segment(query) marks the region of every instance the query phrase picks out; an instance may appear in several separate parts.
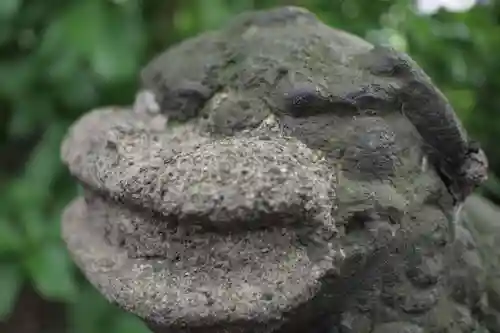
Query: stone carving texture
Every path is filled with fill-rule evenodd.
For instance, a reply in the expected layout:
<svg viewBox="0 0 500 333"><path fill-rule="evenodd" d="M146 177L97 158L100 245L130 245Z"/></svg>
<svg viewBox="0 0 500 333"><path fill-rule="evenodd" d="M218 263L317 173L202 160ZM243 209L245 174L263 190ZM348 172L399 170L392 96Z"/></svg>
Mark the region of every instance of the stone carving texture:
<svg viewBox="0 0 500 333"><path fill-rule="evenodd" d="M473 332L482 328L477 310L484 287L480 277L484 270L472 236L456 217L466 197L486 176L487 162L481 150L470 141L447 101L420 68L407 56L390 49L374 46L359 38L322 24L312 13L294 6L242 14L225 28L189 39L159 55L142 72L142 88L133 107L107 107L87 113L72 126L62 146L62 159L83 188L83 195L68 206L63 217L63 236L74 259L90 281L109 300L144 319L154 332L255 333L286 332L413 332Z"/></svg>

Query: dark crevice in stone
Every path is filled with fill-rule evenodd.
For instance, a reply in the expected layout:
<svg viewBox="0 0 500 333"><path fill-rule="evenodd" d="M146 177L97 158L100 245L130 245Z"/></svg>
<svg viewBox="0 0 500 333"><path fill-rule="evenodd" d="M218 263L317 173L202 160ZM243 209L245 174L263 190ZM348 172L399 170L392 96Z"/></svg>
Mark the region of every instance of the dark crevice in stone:
<svg viewBox="0 0 500 333"><path fill-rule="evenodd" d="M308 117L320 114L332 114L342 117L383 115L392 112L397 112L400 108L396 98L389 91L377 84L366 85L362 87L357 91L349 93L343 96L337 96L325 94L313 85L298 85L290 91L285 93L284 100L284 113L289 114L294 117Z"/></svg>
<svg viewBox="0 0 500 333"><path fill-rule="evenodd" d="M347 235L351 233L366 230L367 224L371 222L377 217L373 216L375 215L375 211L366 210L368 211L355 212L349 219L345 227L345 231Z"/></svg>
<svg viewBox="0 0 500 333"><path fill-rule="evenodd" d="M190 119L198 117L199 111L204 108L205 103L217 92L201 84L191 82L179 87L171 88L163 86L160 93L156 95L161 97L159 99L160 111L164 114L171 120L180 122L184 122Z"/></svg>

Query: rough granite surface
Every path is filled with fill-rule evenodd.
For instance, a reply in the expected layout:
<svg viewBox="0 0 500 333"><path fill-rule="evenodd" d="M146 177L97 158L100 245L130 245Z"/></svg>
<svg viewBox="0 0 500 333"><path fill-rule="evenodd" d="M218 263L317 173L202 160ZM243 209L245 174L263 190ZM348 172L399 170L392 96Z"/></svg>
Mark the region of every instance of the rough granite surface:
<svg viewBox="0 0 500 333"><path fill-rule="evenodd" d="M74 259L93 285L112 302L142 318L156 333L291 333L295 332L382 333L423 333L500 332L500 286L485 277L496 269L482 264L483 252L495 243L479 244L477 235L496 224L474 222L471 210L477 197L464 201L486 177L487 161L478 145L469 139L445 97L408 56L322 24L312 13L294 6L242 14L221 30L208 32L175 45L151 61L142 72L142 88L133 107L109 107L91 111L72 125L62 146L62 159L83 188L83 194L68 206L63 217L63 236Z"/></svg>

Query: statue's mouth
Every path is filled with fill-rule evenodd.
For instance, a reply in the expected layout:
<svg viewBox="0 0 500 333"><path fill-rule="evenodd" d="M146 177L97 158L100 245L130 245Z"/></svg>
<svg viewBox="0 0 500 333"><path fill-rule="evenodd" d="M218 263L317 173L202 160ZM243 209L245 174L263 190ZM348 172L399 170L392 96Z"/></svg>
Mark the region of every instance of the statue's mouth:
<svg viewBox="0 0 500 333"><path fill-rule="evenodd" d="M64 236L77 261L86 272L98 270L99 274L89 274L89 279L102 288L113 278L113 297L119 304L128 304L121 297L139 298L136 292L147 292L138 313L148 318L183 319L188 308L190 316L199 316L198 321L215 321L226 316L241 320L264 312L275 321L294 304L313 297L322 277L332 274L346 255L338 242L339 231L332 215L335 211L335 172L311 150L296 140L287 140L278 137L263 139L252 135L215 140L200 135L186 124L159 132L150 126L150 116L125 110L98 110L85 116L72 129L63 147L63 156L71 171L84 186L85 200L79 199L69 207L65 215ZM85 255L78 249L83 242L87 247L104 249ZM115 264L106 267L109 256L120 258ZM163 295L165 302L151 302L147 299ZM140 276L136 276L135 266L143 266ZM204 318L208 306L212 315Z"/></svg>

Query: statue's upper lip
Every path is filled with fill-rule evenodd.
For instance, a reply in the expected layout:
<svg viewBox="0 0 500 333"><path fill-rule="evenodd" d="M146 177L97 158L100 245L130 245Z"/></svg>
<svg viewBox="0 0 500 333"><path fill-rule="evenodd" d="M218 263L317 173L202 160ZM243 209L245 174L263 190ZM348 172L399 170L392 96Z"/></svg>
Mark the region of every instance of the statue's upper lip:
<svg viewBox="0 0 500 333"><path fill-rule="evenodd" d="M264 140L248 137L214 140L198 134L189 125L158 133L153 132L149 126L151 119L144 115L139 115L127 110L97 110L86 115L73 126L62 148L63 159L75 176L90 189L112 199L181 220L196 221L199 216L198 222L208 228L231 229L231 220L243 221L253 218L246 227L259 226L259 220L265 220L265 214L285 217L274 223L291 223L300 219L300 223L307 223L308 219L327 219L323 222L329 225L334 202L334 192L335 174L332 167L314 160L314 152L296 140L290 142L282 138Z"/></svg>

